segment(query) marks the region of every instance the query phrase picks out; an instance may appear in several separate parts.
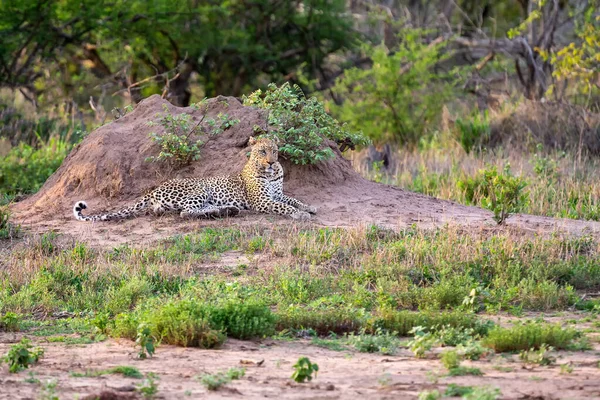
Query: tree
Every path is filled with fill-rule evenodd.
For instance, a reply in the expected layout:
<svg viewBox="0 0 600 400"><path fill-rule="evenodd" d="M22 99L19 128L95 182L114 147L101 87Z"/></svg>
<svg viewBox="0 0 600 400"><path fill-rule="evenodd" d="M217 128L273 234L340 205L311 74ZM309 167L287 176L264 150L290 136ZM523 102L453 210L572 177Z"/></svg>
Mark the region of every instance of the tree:
<svg viewBox="0 0 600 400"><path fill-rule="evenodd" d="M57 90L56 80L62 81L61 89L67 98L82 92L81 85L105 87L107 82L125 89L135 102L152 92L161 92L175 104L188 105L190 100L190 80L196 72L206 96L219 94L238 95L267 81L281 80L303 66L311 76L316 76L323 59L332 53L352 46L355 36L343 0L233 0L224 2L216 0L155 0L151 2L140 0L93 1L89 0L3 0L0 4L0 85L21 91L32 101L51 90ZM148 78L143 85L131 85ZM77 101L88 101L89 95Z"/></svg>

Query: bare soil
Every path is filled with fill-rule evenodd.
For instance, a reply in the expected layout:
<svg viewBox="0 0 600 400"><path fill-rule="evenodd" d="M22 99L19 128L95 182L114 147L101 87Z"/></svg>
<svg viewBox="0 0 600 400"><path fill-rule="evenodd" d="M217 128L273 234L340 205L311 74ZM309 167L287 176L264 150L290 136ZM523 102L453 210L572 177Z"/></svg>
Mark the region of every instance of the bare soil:
<svg viewBox="0 0 600 400"><path fill-rule="evenodd" d="M105 247L124 243L137 244L148 244L166 236L193 231L208 226L259 224L289 224L290 220L278 216L243 213L239 216L225 221L183 220L176 216L150 216L119 222L82 223L73 219L72 206L78 199L87 201L90 213L116 209L128 205L145 192L172 178L223 175L239 172L246 161L247 143L255 125L266 127L266 113L262 110L244 106L234 97L220 97L209 100L206 108L177 108L156 95L145 100L131 113L94 131L70 153L56 173L52 175L38 193L12 206L15 221L34 232L54 231L68 234L96 246ZM319 208L319 213L310 223L321 226L344 227L371 224L397 229L416 224L422 227L435 227L450 223L459 224L471 229L489 229L495 225L489 212L475 207L469 207L365 180L353 168L352 164L341 155L336 145L330 142L330 146L336 155L335 159L313 166L299 166L281 158L285 173L285 189L287 193ZM174 115L185 113L192 115L193 121L208 129L207 122L223 112L241 122L217 136L200 136L206 143L202 150L201 159L184 168L174 169L165 164L146 161L147 157L158 155L159 150L149 137L150 132L161 132L161 126L148 126L149 121L158 121L158 116L166 110ZM530 232L545 233L560 231L575 235L589 234L596 235L600 232L600 223L522 215L510 217L508 225Z"/></svg>
<svg viewBox="0 0 600 400"><path fill-rule="evenodd" d="M107 399L141 398L134 391L144 380L114 375L95 377L73 377L70 373L103 370L117 366L134 366L144 373L152 372L158 374L158 398L169 399L195 398L212 399L236 398L253 399L266 398L283 399L415 399L420 391L437 390L443 393L449 384L498 387L501 391L503 399L600 399L600 371L598 364L600 346L596 342L594 351L578 352L554 351L558 363L550 366L526 365L519 361L518 355L491 355L484 360L461 363L462 365L480 368L484 375L449 377L435 354L444 350L438 347L427 359L416 359L406 348L393 355L366 354L353 351L334 351L312 345L309 340L285 341L266 340L255 342L228 340L222 349L216 350L160 346L152 359L138 360L132 342L125 340L112 340L86 345L71 345L51 343L41 337L38 342L47 350L44 359L30 369L43 385L28 383L29 371L9 375L5 366L0 369L0 399L28 399L39 398L44 382L57 380L57 392L61 399L84 398L90 394ZM246 367L246 376L211 392L204 388L195 377L227 370L232 367ZM293 371L292 365L303 355L319 365L318 376L311 383L298 384L289 379ZM4 354L12 343L20 339L20 334L0 333L0 353ZM569 364L574 368L573 373L561 373L560 364ZM567 315L560 318L581 318L577 315Z"/></svg>

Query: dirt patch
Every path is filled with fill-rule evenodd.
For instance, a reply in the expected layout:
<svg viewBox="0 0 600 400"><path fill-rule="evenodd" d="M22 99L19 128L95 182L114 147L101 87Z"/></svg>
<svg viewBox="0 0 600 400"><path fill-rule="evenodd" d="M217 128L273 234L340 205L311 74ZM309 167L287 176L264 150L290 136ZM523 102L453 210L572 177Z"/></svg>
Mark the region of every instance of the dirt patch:
<svg viewBox="0 0 600 400"><path fill-rule="evenodd" d="M380 399L417 398L419 392L426 390L438 390L443 393L450 383L466 386L486 386L500 388L503 399L587 399L600 397L600 381L595 352L554 352L558 364L549 366L537 366L525 365L518 361L518 355L491 356L484 360L470 362L464 361L462 365L480 368L484 376L468 376L448 377L436 354L424 359L416 359L406 348L393 355L364 354L353 351L334 351L314 346L307 340L288 342L266 340L259 342L228 340L222 350L206 350L160 345L154 357L147 360L136 359L132 341L114 340L86 345L69 345L47 342L41 338L38 343L46 349L45 357L30 370L42 384L27 383L28 371L10 375L4 365L0 370L0 399L15 399L38 398L43 384L49 380L56 380L59 398L79 398L90 395L102 395L107 399L139 398L133 390L144 381L115 374L92 377L73 377L72 372L100 371L119 366L134 366L144 374L152 372L158 375L158 398L169 399L195 398L212 399L232 398L315 399ZM204 374L227 370L233 367L246 367L246 375L214 392L207 391L195 378ZM319 365L318 377L310 383L297 384L290 379L293 364L303 355ZM12 342L18 339L17 335L0 333L0 353L4 354ZM561 373L560 365L568 363L575 369L571 374ZM444 351L441 347L433 353Z"/></svg>
<svg viewBox="0 0 600 400"><path fill-rule="evenodd" d="M71 234L82 240L101 246L125 243L145 243L178 233L193 231L206 226L266 223L289 224L290 220L282 217L244 213L240 216L223 221L183 221L178 216L144 217L127 221L91 224L78 222L72 216L72 206L78 200L87 200L91 213L119 208L129 204L145 192L172 178L223 175L239 172L246 161L247 143L255 125L266 126L266 113L262 110L244 106L234 97L218 97L208 101L205 122L223 113L240 120L239 124L210 139L202 149L201 159L182 169L174 170L163 164L147 162L145 158L158 154L158 149L149 138L149 132L160 132L161 126L148 126L148 121L157 121L157 115L166 109L174 115L188 112L195 122L201 121L205 109L177 108L156 95L141 102L133 112L94 131L70 153L56 173L52 175L38 193L12 206L15 221L35 232L54 231ZM366 224L376 224L391 228L403 228L415 223L422 227L432 227L455 223L471 227L494 226L491 214L484 210L437 199L365 180L353 168L352 164L341 155L336 145L330 142L330 146L336 155L335 159L312 166L299 166L282 159L285 175L285 189L287 193L319 208L318 214L311 223L324 226L347 227ZM561 230L574 234L597 234L600 230L599 223L516 215L509 223L522 229L538 233Z"/></svg>

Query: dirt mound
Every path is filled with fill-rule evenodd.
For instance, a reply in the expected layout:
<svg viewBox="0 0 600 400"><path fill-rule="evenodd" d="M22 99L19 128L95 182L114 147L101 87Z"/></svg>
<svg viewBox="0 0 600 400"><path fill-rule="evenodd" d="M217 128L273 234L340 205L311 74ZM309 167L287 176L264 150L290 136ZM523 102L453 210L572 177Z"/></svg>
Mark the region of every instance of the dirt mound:
<svg viewBox="0 0 600 400"><path fill-rule="evenodd" d="M86 200L92 213L113 209L127 205L145 192L172 178L221 175L239 172L247 160L248 140L255 125L266 127L266 112L250 107L246 107L233 97L219 97L209 100L206 108L179 108L155 95L141 102L133 112L94 131L70 153L56 173L51 176L38 193L14 205L13 212L15 221L36 231L53 230L70 233L97 244L152 241L159 238L213 224L223 224L223 221L183 221L177 216L156 218L146 217L115 223L85 224L74 220L71 209L76 200ZM374 223L397 229L417 222L422 226L436 226L450 222L471 225L493 224L487 211L440 200L365 180L353 168L350 162L342 157L335 143L328 143L336 155L335 159L312 166L297 166L283 159L285 189L287 193L319 208L315 223L327 226L350 226ZM202 125L222 112L241 121L218 135L200 138L207 141L201 152L201 159L184 168L175 170L163 164L146 161L147 157L158 155L159 150L149 137L150 132L161 132L161 125L149 126L148 121L158 121L159 115L166 110L174 115L189 113L196 124L207 111ZM270 223L290 223L286 218L251 214L229 219L226 224L251 224L266 220ZM541 226L546 230L557 225L557 221L538 217L515 219L535 230ZM559 221L558 225L580 232L585 227L595 232L600 231L597 225L575 221Z"/></svg>

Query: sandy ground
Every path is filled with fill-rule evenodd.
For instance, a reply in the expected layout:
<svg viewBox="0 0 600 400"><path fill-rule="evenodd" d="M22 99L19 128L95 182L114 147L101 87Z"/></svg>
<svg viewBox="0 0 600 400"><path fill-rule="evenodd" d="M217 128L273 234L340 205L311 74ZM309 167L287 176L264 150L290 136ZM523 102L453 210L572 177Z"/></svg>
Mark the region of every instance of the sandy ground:
<svg viewBox="0 0 600 400"><path fill-rule="evenodd" d="M132 341L113 340L87 345L68 345L48 342L43 338L35 338L47 350L44 358L29 370L10 375L4 365L0 370L0 399L30 399L39 398L43 386L26 382L30 371L43 383L53 379L57 381L57 392L61 399L82 398L87 395L111 392L118 398L137 398L134 390L143 380L114 375L106 375L99 377L72 377L70 373L104 369L125 365L137 367L142 373L153 372L158 375L158 398L169 399L195 398L210 399L240 398L249 399L269 398L278 399L414 399L423 390L438 390L442 393L450 383L468 386L487 386L500 388L503 399L600 399L600 370L598 366L600 346L596 340L594 350L583 352L554 352L558 363L550 366L532 366L521 363L516 355L491 355L485 360L461 363L482 369L483 376L444 377L445 370L434 354L444 349L438 348L427 359L416 359L407 349L402 349L395 355L366 354L353 351L333 351L312 345L309 340L284 341L266 340L255 342L228 340L221 350L206 350L168 346L159 346L154 357L146 360L136 359ZM246 367L246 374L242 379L232 382L213 392L207 391L195 377L226 370L232 367ZM300 385L291 380L292 366L301 355L320 365L316 380ZM20 334L0 333L0 353L5 353L10 345L20 338ZM561 373L560 364L570 363L575 370L571 373ZM560 318L578 318L574 315Z"/></svg>

